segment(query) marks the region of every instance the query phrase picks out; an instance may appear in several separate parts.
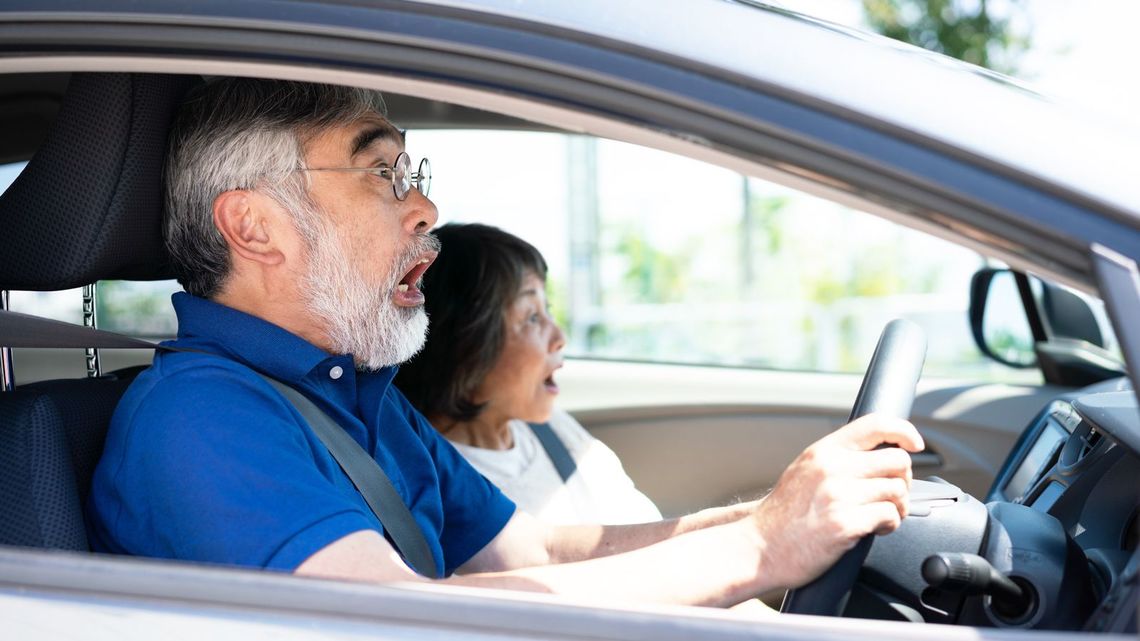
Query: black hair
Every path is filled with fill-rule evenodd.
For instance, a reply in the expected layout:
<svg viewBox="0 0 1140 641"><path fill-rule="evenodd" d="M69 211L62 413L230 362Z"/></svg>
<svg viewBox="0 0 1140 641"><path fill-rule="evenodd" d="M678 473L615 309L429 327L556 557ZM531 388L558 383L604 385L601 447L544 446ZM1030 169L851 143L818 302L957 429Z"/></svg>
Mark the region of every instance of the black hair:
<svg viewBox="0 0 1140 641"><path fill-rule="evenodd" d="M525 277L532 272L545 282L547 265L540 252L524 240L492 226L480 224L453 224L441 226L434 232L443 245L439 256L424 275L422 289L426 298L425 309L429 318L428 338L421 352L400 367L395 382L415 407L427 417L444 416L456 421L470 421L478 416L484 406L473 399L473 395L496 362L504 344L506 311L515 299Z"/></svg>

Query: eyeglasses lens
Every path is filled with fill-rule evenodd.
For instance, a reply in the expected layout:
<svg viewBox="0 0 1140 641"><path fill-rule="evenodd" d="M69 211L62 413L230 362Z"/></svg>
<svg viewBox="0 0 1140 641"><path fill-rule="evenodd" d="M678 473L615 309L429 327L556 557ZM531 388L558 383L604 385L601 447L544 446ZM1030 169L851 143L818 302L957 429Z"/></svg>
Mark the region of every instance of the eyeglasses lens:
<svg viewBox="0 0 1140 641"><path fill-rule="evenodd" d="M398 200L405 200L411 187L411 182L409 174L410 164L410 158L406 152L401 152L397 158L393 168L393 189Z"/></svg>
<svg viewBox="0 0 1140 641"><path fill-rule="evenodd" d="M429 160L425 157L420 161L417 174L414 176L418 189L424 196L428 196L431 182L431 168Z"/></svg>

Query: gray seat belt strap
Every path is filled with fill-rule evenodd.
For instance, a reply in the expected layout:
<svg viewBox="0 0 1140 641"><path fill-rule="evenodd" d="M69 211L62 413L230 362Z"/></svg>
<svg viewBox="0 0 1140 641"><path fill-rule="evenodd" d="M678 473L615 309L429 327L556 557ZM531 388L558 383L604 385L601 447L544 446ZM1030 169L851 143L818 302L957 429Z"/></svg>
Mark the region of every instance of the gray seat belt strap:
<svg viewBox="0 0 1140 641"><path fill-rule="evenodd" d="M271 384L291 403L308 423L356 487L390 536L400 553L416 572L426 577L438 578L435 560L421 530L404 502L379 464L333 420L310 400L294 388L262 375ZM141 340L109 332L0 309L0 346L16 347L67 348L134 348L192 352L197 351L165 347Z"/></svg>
<svg viewBox="0 0 1140 641"><path fill-rule="evenodd" d="M418 574L431 578L438 578L435 560L421 529L389 478L376 461L338 424L306 396L290 386L262 374L264 379L272 385L294 406L332 455L363 497L379 520L404 558Z"/></svg>
<svg viewBox="0 0 1140 641"><path fill-rule="evenodd" d="M553 430L549 423L527 423L540 442L564 483L576 472L576 464L565 445Z"/></svg>
<svg viewBox="0 0 1140 641"><path fill-rule="evenodd" d="M145 341L101 330L76 325L69 323L6 310L0 310L0 346L18 348L28 347L45 348L132 348L153 349L157 346Z"/></svg>

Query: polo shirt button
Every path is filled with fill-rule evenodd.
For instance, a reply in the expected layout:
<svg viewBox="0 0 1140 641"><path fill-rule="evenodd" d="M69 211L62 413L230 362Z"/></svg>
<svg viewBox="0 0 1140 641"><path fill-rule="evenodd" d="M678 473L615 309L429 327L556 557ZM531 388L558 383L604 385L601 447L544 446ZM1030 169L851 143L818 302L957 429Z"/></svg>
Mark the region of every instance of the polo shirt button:
<svg viewBox="0 0 1140 641"><path fill-rule="evenodd" d="M329 373L330 379L337 380L341 378L344 372L341 366L335 366L330 369Z"/></svg>

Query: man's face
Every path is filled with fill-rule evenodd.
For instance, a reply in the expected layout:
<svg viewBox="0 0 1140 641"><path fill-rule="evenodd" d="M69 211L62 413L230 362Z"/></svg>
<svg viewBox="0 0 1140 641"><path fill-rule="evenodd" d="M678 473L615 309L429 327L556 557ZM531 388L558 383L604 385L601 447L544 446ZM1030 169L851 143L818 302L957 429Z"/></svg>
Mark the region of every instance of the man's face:
<svg viewBox="0 0 1140 641"><path fill-rule="evenodd" d="M309 171L311 195L318 223L310 238L302 291L310 313L322 321L330 348L336 353L352 353L359 368L372 369L404 362L423 346L427 325L419 279L439 250L434 238L427 233L439 217L433 203L413 188L402 202L395 197L391 180L367 172ZM391 167L404 146L401 137L390 123L376 115L347 126L330 129L314 137L306 147L306 162L311 169Z"/></svg>

